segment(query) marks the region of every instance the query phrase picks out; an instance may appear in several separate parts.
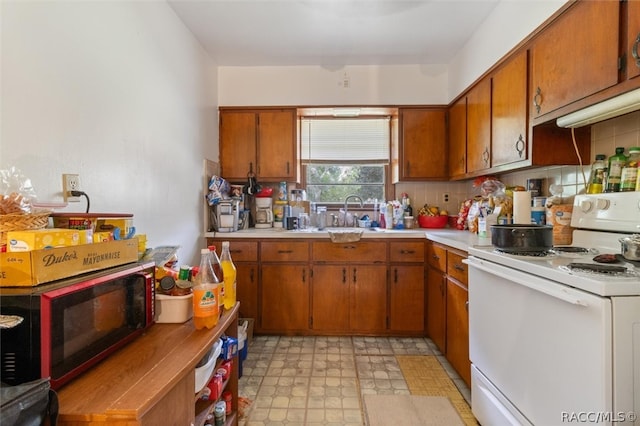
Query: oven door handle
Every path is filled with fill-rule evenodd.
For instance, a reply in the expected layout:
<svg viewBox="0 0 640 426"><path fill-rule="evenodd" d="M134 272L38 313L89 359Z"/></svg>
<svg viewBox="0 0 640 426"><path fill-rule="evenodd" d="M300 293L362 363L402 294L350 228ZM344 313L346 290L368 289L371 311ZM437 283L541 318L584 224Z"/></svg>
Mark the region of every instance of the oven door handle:
<svg viewBox="0 0 640 426"><path fill-rule="evenodd" d="M563 301L571 304L585 307L589 306L587 302L580 298L572 294L567 293L563 286L559 285L553 287L537 283L535 280L528 280L520 279L519 274L509 273L507 269L499 265L492 264L491 266L487 266L484 261L471 257L462 261L467 264L472 268L476 268L485 272L502 278L506 280L539 292Z"/></svg>

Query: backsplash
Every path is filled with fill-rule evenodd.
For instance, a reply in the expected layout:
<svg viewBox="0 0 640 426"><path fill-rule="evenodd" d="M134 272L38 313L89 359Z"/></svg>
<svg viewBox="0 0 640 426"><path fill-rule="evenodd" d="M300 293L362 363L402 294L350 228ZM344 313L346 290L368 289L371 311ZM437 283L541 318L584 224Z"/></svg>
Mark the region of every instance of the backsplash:
<svg viewBox="0 0 640 426"><path fill-rule="evenodd" d="M616 147L625 147L627 154L629 147L640 146L640 111L592 125L591 158L582 159L584 163L583 167L577 166L556 166L539 168L505 174L500 176L501 180L508 186L519 185L525 186L527 179L536 178L545 179L543 191L545 195L549 195L549 186L553 184L561 186L563 202L571 203L574 195L585 191L585 183L589 176L590 166L595 159L595 154L603 154L608 157L614 153ZM408 193L412 200L414 210L418 209L426 203L436 205L448 210L452 214L457 214L461 201L480 193L472 184L472 180L463 182L431 182L401 183L396 185L396 193L398 198L402 192ZM449 194L449 201L445 203L443 198L445 194Z"/></svg>

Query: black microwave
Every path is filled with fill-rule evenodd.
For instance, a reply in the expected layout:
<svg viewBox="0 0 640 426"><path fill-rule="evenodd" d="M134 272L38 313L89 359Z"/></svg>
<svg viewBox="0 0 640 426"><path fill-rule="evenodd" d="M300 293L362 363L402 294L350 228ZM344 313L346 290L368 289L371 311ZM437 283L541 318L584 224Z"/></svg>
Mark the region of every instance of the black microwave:
<svg viewBox="0 0 640 426"><path fill-rule="evenodd" d="M0 315L15 316L23 321L10 328L0 329L0 380L10 385L15 385L41 378L50 378L52 388L56 389L144 332L154 321L155 285L154 279L155 263L133 263L33 287L0 288Z"/></svg>

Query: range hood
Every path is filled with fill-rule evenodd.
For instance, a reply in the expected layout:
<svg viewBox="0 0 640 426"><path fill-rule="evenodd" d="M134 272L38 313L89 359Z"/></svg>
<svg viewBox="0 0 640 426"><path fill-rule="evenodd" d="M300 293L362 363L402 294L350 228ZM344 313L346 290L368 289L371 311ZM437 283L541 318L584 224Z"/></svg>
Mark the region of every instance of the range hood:
<svg viewBox="0 0 640 426"><path fill-rule="evenodd" d="M556 122L559 127L572 128L580 127L592 124L639 110L640 110L640 88L634 90L577 111L558 118Z"/></svg>

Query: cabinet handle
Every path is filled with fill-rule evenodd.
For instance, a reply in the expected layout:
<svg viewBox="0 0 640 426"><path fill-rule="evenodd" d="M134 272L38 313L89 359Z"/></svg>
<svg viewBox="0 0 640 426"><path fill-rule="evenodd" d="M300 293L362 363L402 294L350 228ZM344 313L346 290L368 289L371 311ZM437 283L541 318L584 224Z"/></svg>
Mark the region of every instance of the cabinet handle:
<svg viewBox="0 0 640 426"><path fill-rule="evenodd" d="M455 269L461 272L464 272L465 270L464 266L459 264L455 264L453 265L454 269Z"/></svg>
<svg viewBox="0 0 640 426"><path fill-rule="evenodd" d="M293 253L293 250L278 250L278 253L281 254L289 254Z"/></svg>
<svg viewBox="0 0 640 426"><path fill-rule="evenodd" d="M394 270L394 283L398 284L398 270L396 267Z"/></svg>
<svg viewBox="0 0 640 426"><path fill-rule="evenodd" d="M415 250L404 250L404 249L399 252L402 254L414 254L415 252Z"/></svg>
<svg viewBox="0 0 640 426"><path fill-rule="evenodd" d="M286 174L289 175L290 173L290 163L291 162L287 161L286 168Z"/></svg>
<svg viewBox="0 0 640 426"><path fill-rule="evenodd" d="M344 249L356 249L356 246L352 245L345 245L341 247Z"/></svg>
<svg viewBox="0 0 640 426"><path fill-rule="evenodd" d="M357 269L355 267L353 270L353 282L356 283L357 281L356 277L356 273Z"/></svg>
<svg viewBox="0 0 640 426"><path fill-rule="evenodd" d="M410 162L407 161L406 166L406 171L407 173L405 174L409 175L411 174L410 169Z"/></svg>
<svg viewBox="0 0 640 426"><path fill-rule="evenodd" d="M533 99L533 103L536 109L536 113L539 114L541 109L542 96L540 87L537 87L536 92L536 93Z"/></svg>
<svg viewBox="0 0 640 426"><path fill-rule="evenodd" d="M346 284L346 268L342 268L343 276L342 280L343 284Z"/></svg>
<svg viewBox="0 0 640 426"><path fill-rule="evenodd" d="M306 283L306 269L303 269L302 272L302 282L305 283Z"/></svg>
<svg viewBox="0 0 640 426"><path fill-rule="evenodd" d="M524 142L522 134L520 134L518 140L516 141L515 148L520 158L524 158L523 157L525 146L525 142Z"/></svg>
<svg viewBox="0 0 640 426"><path fill-rule="evenodd" d="M465 303L465 309L468 313L469 307L469 303L468 299Z"/></svg>
<svg viewBox="0 0 640 426"><path fill-rule="evenodd" d="M254 283L254 270L255 269L251 268L250 273L250 282Z"/></svg>
<svg viewBox="0 0 640 426"><path fill-rule="evenodd" d="M485 166L489 167L489 162L490 156L488 150L488 148L485 148L484 152L482 154L482 159L485 164Z"/></svg>
<svg viewBox="0 0 640 426"><path fill-rule="evenodd" d="M634 57L636 64L637 67L640 67L640 56L638 51L638 47L640 43L640 33L639 33L632 47L632 56Z"/></svg>
<svg viewBox="0 0 640 426"><path fill-rule="evenodd" d="M433 256L432 254L432 258L435 260L440 260L440 257L439 256L434 254Z"/></svg>

